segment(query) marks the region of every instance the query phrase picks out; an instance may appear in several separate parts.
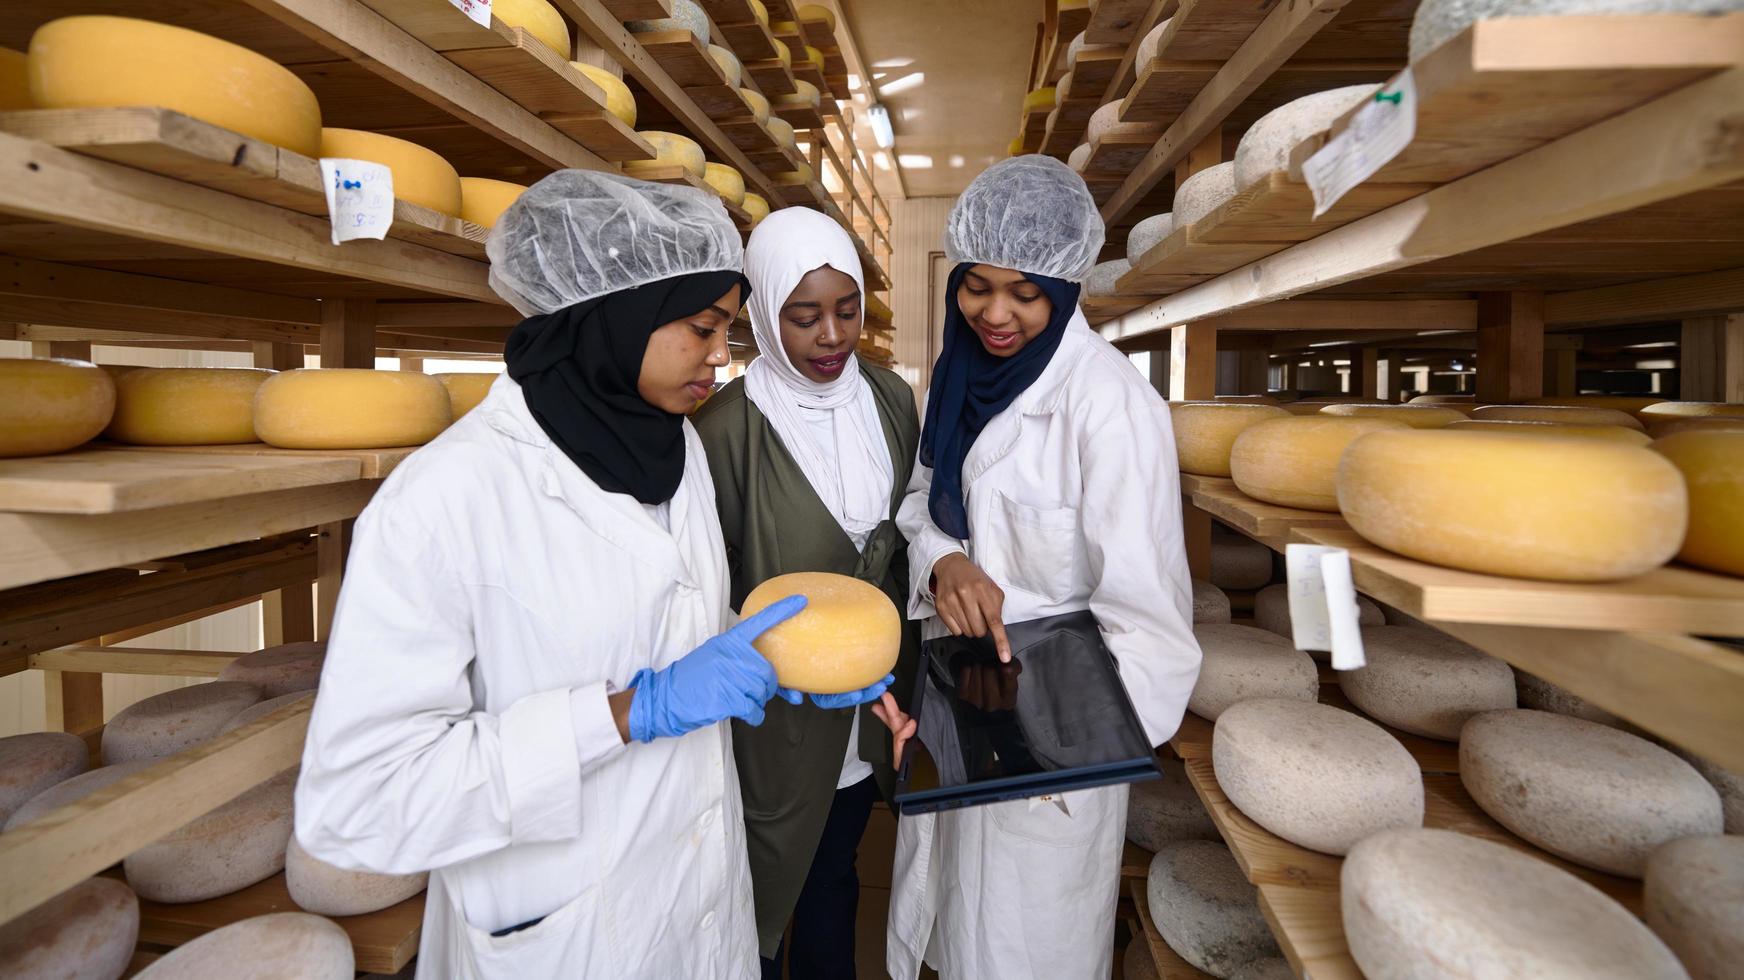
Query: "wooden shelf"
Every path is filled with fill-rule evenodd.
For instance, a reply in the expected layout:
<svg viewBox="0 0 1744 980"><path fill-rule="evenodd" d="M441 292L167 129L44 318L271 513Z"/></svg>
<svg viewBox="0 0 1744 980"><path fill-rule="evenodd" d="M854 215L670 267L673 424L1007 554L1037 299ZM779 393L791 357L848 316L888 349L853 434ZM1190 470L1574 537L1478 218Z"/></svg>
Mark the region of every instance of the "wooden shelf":
<svg viewBox="0 0 1744 980"><path fill-rule="evenodd" d="M801 18L796 19L804 43L821 51L825 51L839 46L835 35L831 29L828 21L823 18Z"/></svg>
<svg viewBox="0 0 1744 980"><path fill-rule="evenodd" d="M758 89L765 95L772 98L777 95L794 94L797 90L794 73L791 67L778 60L772 58L764 61L746 62L744 66L745 71L755 82Z"/></svg>
<svg viewBox="0 0 1744 980"><path fill-rule="evenodd" d="M777 54L773 43L774 37L765 25L752 19L739 22L727 22L711 9L711 13L729 46L743 62L775 60ZM748 5L744 16L750 17Z"/></svg>
<svg viewBox="0 0 1744 980"><path fill-rule="evenodd" d="M331 485L359 480L362 468L356 460L317 456L289 458L239 454L207 455L170 455L118 447L80 450L48 456L0 460L0 511L28 514L117 514L253 494Z"/></svg>
<svg viewBox="0 0 1744 980"><path fill-rule="evenodd" d="M1257 501L1240 492L1229 478L1201 477L1182 474L1182 488L1193 504L1228 525L1279 550L1295 529L1317 527L1346 528L1347 524L1340 514L1281 507Z"/></svg>
<svg viewBox="0 0 1744 980"><path fill-rule="evenodd" d="M772 113L788 122L798 133L813 130L822 130L825 124L817 106L800 104L776 104L772 106Z"/></svg>
<svg viewBox="0 0 1744 980"><path fill-rule="evenodd" d="M1100 102L1094 99L1083 100L1072 98L1060 104L1049 114L1044 134L1038 152L1064 159L1076 148L1085 135L1090 118L1100 106Z"/></svg>
<svg viewBox="0 0 1744 980"><path fill-rule="evenodd" d="M296 450L279 448L260 443L224 446L136 447L105 446L101 448L124 449L129 452L185 454L204 456L246 457L250 456L282 461L305 460L355 461L359 468L357 478L368 480L382 480L421 447L403 447L380 449L348 450Z"/></svg>
<svg viewBox="0 0 1744 980"><path fill-rule="evenodd" d="M1150 0L1099 0L1091 6L1091 14L1085 28L1087 45L1114 45L1127 46L1138 38L1137 28L1142 24L1146 11L1151 5Z"/></svg>
<svg viewBox="0 0 1744 980"><path fill-rule="evenodd" d="M718 193L702 179L696 177L680 165L672 165L639 169L635 174L638 178L652 182L674 184L689 186L718 197ZM749 228L751 219L749 214L743 208L724 199L720 201L741 231Z"/></svg>

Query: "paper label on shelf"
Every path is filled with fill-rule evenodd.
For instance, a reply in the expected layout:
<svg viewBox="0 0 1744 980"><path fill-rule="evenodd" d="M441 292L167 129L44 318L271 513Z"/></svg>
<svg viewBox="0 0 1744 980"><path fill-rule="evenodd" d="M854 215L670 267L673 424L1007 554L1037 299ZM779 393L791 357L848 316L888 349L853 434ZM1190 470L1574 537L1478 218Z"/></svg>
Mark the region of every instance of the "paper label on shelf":
<svg viewBox="0 0 1744 980"><path fill-rule="evenodd" d="M492 0L449 0L453 5L476 23L486 28L491 27L492 9Z"/></svg>
<svg viewBox="0 0 1744 980"><path fill-rule="evenodd" d="M322 158L319 162L323 176L334 245L353 239L384 239L393 221L394 201L391 169L381 163L340 158Z"/></svg>
<svg viewBox="0 0 1744 980"><path fill-rule="evenodd" d="M1322 215L1349 191L1371 177L1401 152L1414 139L1417 98L1412 73L1408 67L1379 91L1359 110L1346 130L1330 141L1303 164L1303 175L1315 200L1314 218Z"/></svg>
<svg viewBox="0 0 1744 980"><path fill-rule="evenodd" d="M1360 632L1359 612L1346 549L1319 545L1289 544L1286 548L1286 564L1293 643L1298 650L1330 652L1334 670L1351 670L1363 667L1366 663Z"/></svg>

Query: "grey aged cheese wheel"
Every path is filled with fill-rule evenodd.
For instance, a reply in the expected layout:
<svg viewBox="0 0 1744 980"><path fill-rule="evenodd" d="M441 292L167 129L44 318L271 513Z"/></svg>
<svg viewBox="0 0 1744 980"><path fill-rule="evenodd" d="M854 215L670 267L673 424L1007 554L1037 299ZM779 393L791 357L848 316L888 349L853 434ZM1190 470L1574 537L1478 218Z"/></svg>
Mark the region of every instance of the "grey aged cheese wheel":
<svg viewBox="0 0 1744 980"><path fill-rule="evenodd" d="M1418 6L1409 34L1409 59L1415 62L1464 30L1477 20L1500 17L1532 17L1610 13L1635 14L1665 12L1714 13L1741 9L1739 0L1426 0Z"/></svg>
<svg viewBox="0 0 1744 980"><path fill-rule="evenodd" d="M1131 270L1133 264L1126 258L1099 263L1092 267L1087 276L1084 285L1085 294L1093 297L1118 295L1117 282Z"/></svg>
<svg viewBox="0 0 1744 980"><path fill-rule="evenodd" d="M1744 837L1732 836L1685 837L1656 849L1649 857L1645 871L1643 901L1646 923L1673 951L1696 980L1734 980L1744 968Z"/></svg>
<svg viewBox="0 0 1744 980"><path fill-rule="evenodd" d="M1087 31L1078 33L1070 42L1067 49L1067 65L1075 65L1087 42Z"/></svg>
<svg viewBox="0 0 1744 980"><path fill-rule="evenodd" d="M1275 634L1249 626L1233 624L1204 624L1193 627L1203 655L1200 671L1189 700L1188 709L1206 719L1215 720L1236 703L1257 698L1272 698L1316 702L1319 688L1318 671L1312 659Z"/></svg>
<svg viewBox="0 0 1744 980"><path fill-rule="evenodd" d="M1126 839L1148 850L1158 851L1168 844L1182 840L1220 840L1220 836L1208 812L1187 779L1183 762L1159 759L1163 774L1161 779L1143 781L1131 784L1128 800Z"/></svg>
<svg viewBox="0 0 1744 980"><path fill-rule="evenodd" d="M427 884L428 872L398 875L346 870L327 863L307 853L293 835L288 845L285 857L286 884L292 899L305 911L323 915L338 916L358 915L390 907L423 891Z"/></svg>
<svg viewBox="0 0 1744 980"><path fill-rule="evenodd" d="M1390 606L1382 605L1382 609L1386 625L1407 626L1422 628L1429 628L1426 623L1409 614Z"/></svg>
<svg viewBox="0 0 1744 980"><path fill-rule="evenodd" d="M1169 947L1197 968L1220 977L1253 960L1278 955L1278 949L1258 905L1257 890L1246 879L1229 849L1219 842L1192 840L1165 845L1153 858L1147 877L1147 896L1154 923Z"/></svg>
<svg viewBox="0 0 1744 980"><path fill-rule="evenodd" d="M1299 980L1286 959L1278 957L1252 961L1230 974L1228 980Z"/></svg>
<svg viewBox="0 0 1744 980"><path fill-rule="evenodd" d="M1122 955L1122 980L1159 980L1159 975L1145 936L1140 932L1129 941Z"/></svg>
<svg viewBox="0 0 1744 980"><path fill-rule="evenodd" d="M0 927L0 975L12 980L115 980L125 972L135 951L139 925L139 908L133 892L124 884L111 878L93 877L78 884Z"/></svg>
<svg viewBox="0 0 1744 980"><path fill-rule="evenodd" d="M1240 535L1213 535L1211 550L1211 581L1219 587L1228 590L1251 590L1263 587L1272 579L1273 553L1268 547Z"/></svg>
<svg viewBox="0 0 1744 980"><path fill-rule="evenodd" d="M1092 145L1098 143L1106 133L1119 124L1119 113L1122 103L1121 99L1101 105L1092 115L1087 123L1085 141Z"/></svg>
<svg viewBox="0 0 1744 980"><path fill-rule="evenodd" d="M710 43L710 28L708 15L695 0L671 0L672 17L649 20L629 21L625 25L631 33L648 33L681 30L689 30L704 46Z"/></svg>
<svg viewBox="0 0 1744 980"><path fill-rule="evenodd" d="M1173 230L1173 212L1167 212L1144 219L1134 226L1127 236L1127 257L1130 262L1136 263L1148 252L1172 234Z"/></svg>
<svg viewBox="0 0 1744 980"><path fill-rule="evenodd" d="M1234 197L1237 193L1234 174L1234 161L1228 161L1213 166L1194 174L1181 183L1174 195L1173 215L1176 227L1185 227L1194 224Z"/></svg>
<svg viewBox="0 0 1744 980"><path fill-rule="evenodd" d="M314 689L318 685L327 645L322 641L289 643L264 649L239 657L224 668L217 677L222 681L236 681L258 686L261 698L270 699L294 692Z"/></svg>
<svg viewBox="0 0 1744 980"><path fill-rule="evenodd" d="M1382 830L1422 826L1425 793L1418 764L1399 742L1374 723L1338 708L1296 700L1249 700L1227 709L1218 720L1213 733L1213 763L1221 789L1245 815L1279 836L1309 849L1343 855L1360 840Z"/></svg>
<svg viewBox="0 0 1744 980"><path fill-rule="evenodd" d="M1744 834L1744 776L1686 751L1673 747L1673 752L1693 766L1714 788L1721 798L1725 832L1733 835Z"/></svg>
<svg viewBox="0 0 1744 980"><path fill-rule="evenodd" d="M39 732L0 738L0 823L4 823L9 817L32 798L85 771L89 765L89 752L83 738L63 732Z"/></svg>
<svg viewBox="0 0 1744 980"><path fill-rule="evenodd" d="M1515 673L1519 707L1554 713L1614 727L1625 727L1626 723L1617 716L1556 685L1516 668Z"/></svg>
<svg viewBox="0 0 1744 980"><path fill-rule="evenodd" d="M201 743L215 735L225 722L261 699L260 689L252 684L230 681L215 681L176 689L144 699L120 711L109 721L102 734L102 756L105 764L166 757Z"/></svg>
<svg viewBox="0 0 1744 980"><path fill-rule="evenodd" d="M301 912L283 912L247 919L213 931L172 951L135 976L135 980L352 980L355 974L355 961L350 938L342 928L326 918Z"/></svg>
<svg viewBox="0 0 1744 980"><path fill-rule="evenodd" d="M1088 164L1093 147L1087 142L1079 145L1068 156L1068 165L1075 171L1082 173Z"/></svg>
<svg viewBox="0 0 1744 980"><path fill-rule="evenodd" d="M1288 601L1289 593L1287 583L1277 583L1260 590L1255 596L1253 616L1257 627L1272 632L1293 642L1293 635ZM1358 594L1357 599L1360 626L1365 627L1384 625L1385 621L1380 607L1365 596ZM1330 662L1330 652L1309 651L1309 655L1319 661Z"/></svg>
<svg viewBox="0 0 1744 980"><path fill-rule="evenodd" d="M1527 980L1534 978L1581 978L1585 980L1681 980L1686 976L1669 949L1621 905L1567 871L1507 846L1445 830L1384 831L1360 842L1343 862L1340 876L1342 919L1352 958L1367 977L1424 980Z"/></svg>
<svg viewBox="0 0 1744 980"><path fill-rule="evenodd" d="M1360 669L1338 673L1341 690L1356 707L1376 720L1407 732L1446 741L1458 740L1463 724L1476 713L1515 708L1516 700L1513 671L1506 663L1437 630L1381 626L1361 630L1367 665Z"/></svg>
<svg viewBox="0 0 1744 980"><path fill-rule="evenodd" d="M1143 72L1158 55L1162 38L1169 28L1172 18L1163 20L1153 27L1141 40L1135 62L1135 71L1142 76Z"/></svg>
<svg viewBox="0 0 1744 980"><path fill-rule="evenodd" d="M94 769L57 784L32 798L12 813L5 824L5 830L10 831L61 806L67 805L149 767L158 760L144 759Z"/></svg>
<svg viewBox="0 0 1744 980"><path fill-rule="evenodd" d="M1288 168L1292 149L1302 141L1325 130L1346 112L1380 89L1381 85L1365 84L1336 88L1301 97L1268 112L1253 124L1241 138L1234 158L1235 184L1238 190L1245 190L1275 171Z"/></svg>
<svg viewBox="0 0 1744 980"><path fill-rule="evenodd" d="M1226 624L1231 621L1232 615L1230 600L1222 590L1208 581L1200 579L1192 579L1192 621L1196 624Z"/></svg>
<svg viewBox="0 0 1744 980"><path fill-rule="evenodd" d="M302 690L292 692L254 704L237 715L225 724L218 733L222 735L241 728L269 715L281 708L301 700L314 697L317 692L310 690Z"/></svg>
<svg viewBox="0 0 1744 980"><path fill-rule="evenodd" d="M1640 878L1651 850L1666 842L1688 836L1720 833L1724 823L1718 794L1688 763L1645 739L1599 724L1540 711L1516 710L1481 713L1466 721L1459 738L1460 779L1474 800L1489 815L1521 837L1568 860L1614 874Z"/></svg>
<svg viewBox="0 0 1744 980"><path fill-rule="evenodd" d="M157 902L180 903L203 901L248 887L282 870L292 829L293 796L298 771L295 767L247 791L240 796L129 855L123 863L128 882L141 897Z"/></svg>

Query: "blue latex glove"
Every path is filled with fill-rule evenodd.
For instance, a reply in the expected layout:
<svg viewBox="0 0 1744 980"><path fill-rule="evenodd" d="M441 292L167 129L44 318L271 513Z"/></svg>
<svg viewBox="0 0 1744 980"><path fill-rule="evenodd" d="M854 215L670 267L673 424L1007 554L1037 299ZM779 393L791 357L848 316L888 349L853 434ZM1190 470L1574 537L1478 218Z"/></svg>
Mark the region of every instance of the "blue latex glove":
<svg viewBox="0 0 1744 980"><path fill-rule="evenodd" d="M765 703L777 692L776 674L771 664L751 646L754 640L764 632L801 611L808 601L804 595L794 595L776 602L726 632L716 636L662 670L642 669L630 684L635 691L630 707L629 728L632 738L645 743L659 737L674 737L734 717L755 725L762 723Z"/></svg>
<svg viewBox="0 0 1744 980"><path fill-rule="evenodd" d="M884 678L867 687L857 691L834 694L811 694L811 700L819 708L830 709L854 707L879 700L883 693L893 684L895 679L893 674L887 674Z"/></svg>

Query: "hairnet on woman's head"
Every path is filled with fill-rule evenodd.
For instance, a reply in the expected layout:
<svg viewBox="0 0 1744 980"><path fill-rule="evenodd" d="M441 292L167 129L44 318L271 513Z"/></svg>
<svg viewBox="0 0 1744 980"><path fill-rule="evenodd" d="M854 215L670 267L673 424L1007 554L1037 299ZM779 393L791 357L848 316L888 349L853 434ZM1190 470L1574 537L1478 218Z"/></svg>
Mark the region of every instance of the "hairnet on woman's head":
<svg viewBox="0 0 1744 980"><path fill-rule="evenodd" d="M1042 155L1023 155L997 163L980 174L959 197L949 215L945 233L945 253L952 263L982 264L1080 283L1095 263L1104 243L1105 231L1101 215L1082 177L1061 161Z"/></svg>
<svg viewBox="0 0 1744 980"><path fill-rule="evenodd" d="M584 300L689 273L740 270L743 258L740 236L717 195L687 186L652 183L612 173L572 169L559 171L530 186L499 218L487 239L491 288L525 316L551 313Z"/></svg>

